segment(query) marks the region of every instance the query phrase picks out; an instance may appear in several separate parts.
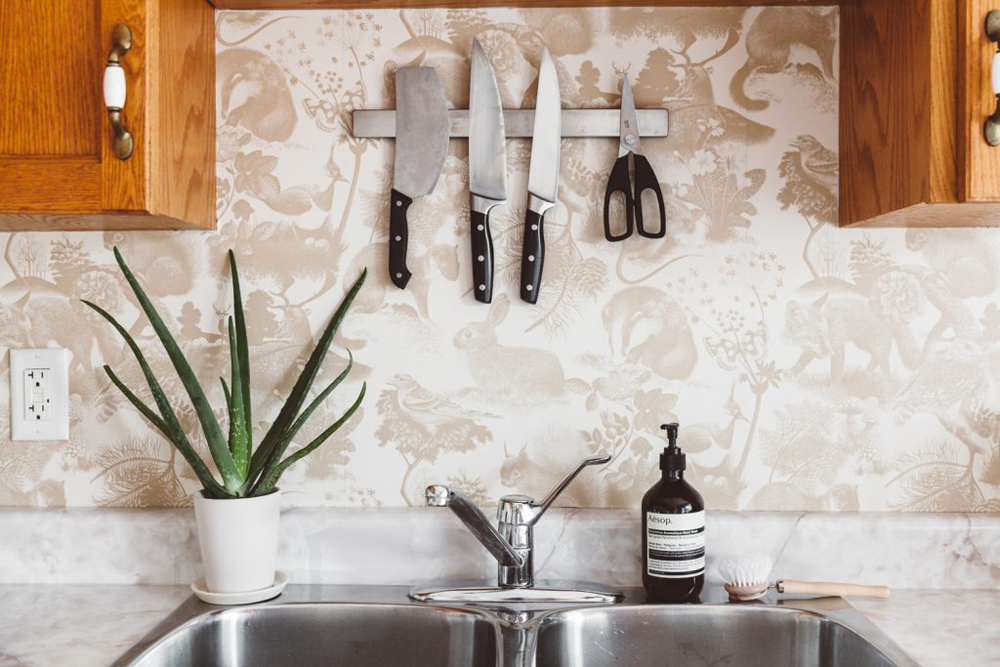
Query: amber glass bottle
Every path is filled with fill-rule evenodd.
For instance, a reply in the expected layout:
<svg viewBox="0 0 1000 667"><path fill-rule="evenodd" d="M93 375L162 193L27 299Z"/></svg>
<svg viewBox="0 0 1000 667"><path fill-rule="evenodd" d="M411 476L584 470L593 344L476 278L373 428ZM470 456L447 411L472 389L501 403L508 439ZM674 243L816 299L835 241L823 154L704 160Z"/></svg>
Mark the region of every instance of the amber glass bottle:
<svg viewBox="0 0 1000 667"><path fill-rule="evenodd" d="M660 456L661 479L643 496L642 513L643 585L651 602L672 602L695 601L703 588L705 563L705 507L701 494L682 478L686 466L685 455L677 445L679 424L673 423L661 425L668 435L668 445Z"/></svg>

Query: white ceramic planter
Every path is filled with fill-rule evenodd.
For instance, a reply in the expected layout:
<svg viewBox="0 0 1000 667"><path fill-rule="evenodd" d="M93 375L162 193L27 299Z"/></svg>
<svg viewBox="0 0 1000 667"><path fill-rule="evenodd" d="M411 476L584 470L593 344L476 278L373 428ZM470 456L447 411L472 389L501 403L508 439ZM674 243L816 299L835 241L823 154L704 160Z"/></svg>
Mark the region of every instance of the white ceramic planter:
<svg viewBox="0 0 1000 667"><path fill-rule="evenodd" d="M207 499L201 491L192 494L206 586L212 593L241 593L255 591L272 586L275 575L279 531L280 493L277 489L266 496L235 499Z"/></svg>

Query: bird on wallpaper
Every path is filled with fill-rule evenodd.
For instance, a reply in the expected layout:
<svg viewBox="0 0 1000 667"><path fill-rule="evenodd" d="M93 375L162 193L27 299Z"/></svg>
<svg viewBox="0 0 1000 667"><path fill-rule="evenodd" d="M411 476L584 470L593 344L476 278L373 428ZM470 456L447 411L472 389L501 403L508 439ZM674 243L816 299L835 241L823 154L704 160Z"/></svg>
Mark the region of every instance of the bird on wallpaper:
<svg viewBox="0 0 1000 667"><path fill-rule="evenodd" d="M456 419L498 418L497 415L465 408L449 398L427 389L422 386L411 376L407 374L396 375L389 384L396 388L399 405L405 413L425 425L439 426Z"/></svg>
<svg viewBox="0 0 1000 667"><path fill-rule="evenodd" d="M816 138L810 135L802 135L790 144L799 151L801 169L804 176L822 187L828 188L835 192L839 182L839 158L837 153L821 144Z"/></svg>
<svg viewBox="0 0 1000 667"><path fill-rule="evenodd" d="M414 479L413 473L421 466L435 461L443 454L451 452L464 452L490 444L492 440L492 432L470 416L471 411L460 411L447 399L426 391L410 376L400 375L395 377L379 395L376 405L379 422L374 434L381 446L392 446L405 460L407 468L400 485L400 493L410 505L422 504L423 480Z"/></svg>
<svg viewBox="0 0 1000 667"><path fill-rule="evenodd" d="M837 154L810 135L801 135L789 143L790 149L782 154L778 171L785 182L776 197L784 210L792 207L802 215L816 223L835 223L837 219L839 167Z"/></svg>
<svg viewBox="0 0 1000 667"><path fill-rule="evenodd" d="M740 421L748 421L742 412L741 406L735 399L735 385L732 385L728 399L724 405L725 418L715 423L703 422L686 426L684 431L685 451L692 453L704 452L716 447L726 450L730 449L733 443L736 423Z"/></svg>
<svg viewBox="0 0 1000 667"><path fill-rule="evenodd" d="M947 344L935 347L914 371L909 382L897 395L893 401L892 406L897 424L905 424L917 413L930 413L942 417L955 406L977 401L990 390L990 366L985 352L982 347L972 342L959 338Z"/></svg>

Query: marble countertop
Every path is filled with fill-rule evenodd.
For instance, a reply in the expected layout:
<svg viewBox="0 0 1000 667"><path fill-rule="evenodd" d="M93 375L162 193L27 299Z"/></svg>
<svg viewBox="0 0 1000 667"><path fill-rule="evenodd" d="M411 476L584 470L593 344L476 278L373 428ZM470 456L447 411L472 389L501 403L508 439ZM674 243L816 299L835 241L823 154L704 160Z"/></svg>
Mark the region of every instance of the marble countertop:
<svg viewBox="0 0 1000 667"><path fill-rule="evenodd" d="M0 667L69 664L82 667L108 665L155 626L191 594L186 586L98 585L32 585L0 585ZM958 664L1000 664L1000 643L995 640L1000 633L1000 590L975 590L896 590L889 600L851 600L853 604L918 662L928 667L943 667Z"/></svg>

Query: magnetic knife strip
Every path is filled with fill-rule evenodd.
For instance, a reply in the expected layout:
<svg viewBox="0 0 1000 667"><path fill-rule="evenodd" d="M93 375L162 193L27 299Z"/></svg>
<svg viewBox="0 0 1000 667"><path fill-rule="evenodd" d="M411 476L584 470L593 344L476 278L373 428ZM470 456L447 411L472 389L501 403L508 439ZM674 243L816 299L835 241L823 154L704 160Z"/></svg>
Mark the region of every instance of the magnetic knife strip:
<svg viewBox="0 0 1000 667"><path fill-rule="evenodd" d="M562 109L561 132L562 137L600 137L619 138L620 109ZM353 111L353 135L358 138L387 138L396 136L396 110L357 109ZM504 123L505 133L508 138L529 138L533 135L534 109L504 109ZM668 136L669 116L667 109L637 109L636 114L643 138ZM449 111L450 129L450 138L469 138L469 111L453 109Z"/></svg>

